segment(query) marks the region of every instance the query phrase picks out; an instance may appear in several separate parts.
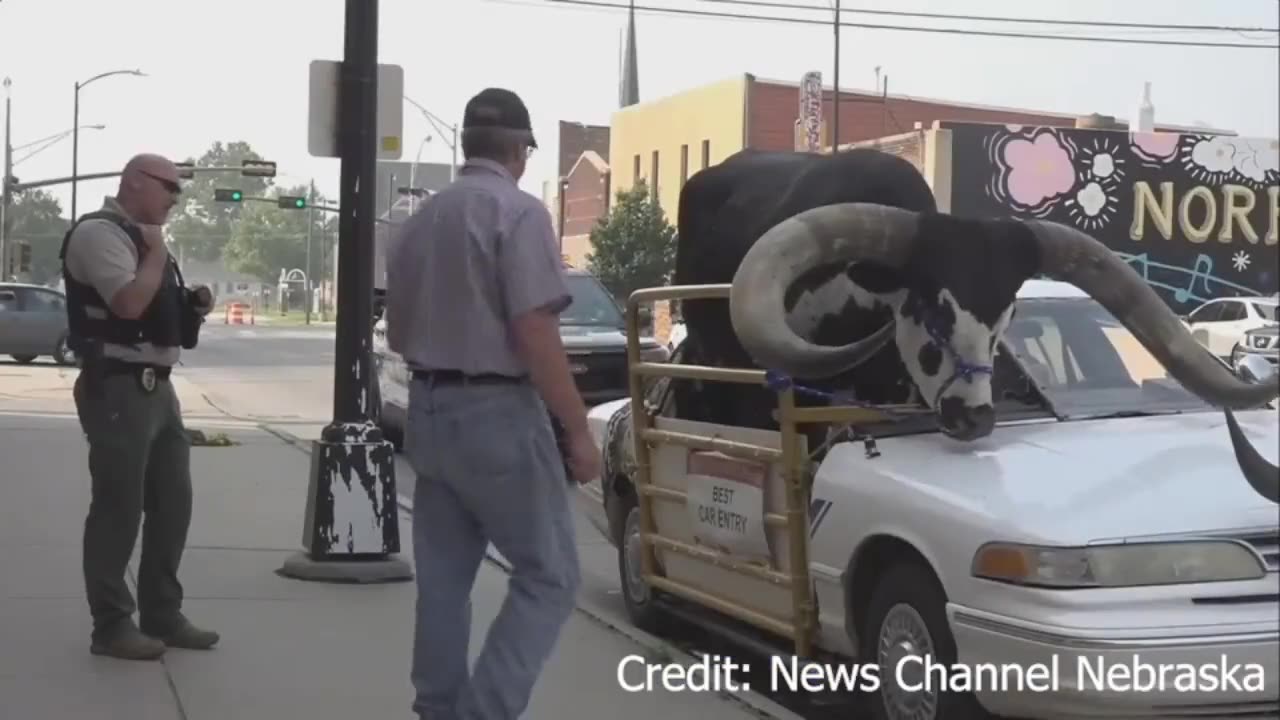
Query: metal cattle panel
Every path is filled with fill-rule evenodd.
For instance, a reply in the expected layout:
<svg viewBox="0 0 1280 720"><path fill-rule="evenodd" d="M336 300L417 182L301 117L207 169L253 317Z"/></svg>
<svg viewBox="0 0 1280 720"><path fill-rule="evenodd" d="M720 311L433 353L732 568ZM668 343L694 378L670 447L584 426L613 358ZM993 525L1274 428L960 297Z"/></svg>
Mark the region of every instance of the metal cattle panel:
<svg viewBox="0 0 1280 720"><path fill-rule="evenodd" d="M730 285L702 285L642 289L631 294L626 308L627 346L636 464L636 485L644 550L641 555L643 577L652 587L711 608L775 634L792 639L797 657L811 657L816 615L808 567L806 450L803 439L796 431L794 397L790 389L779 392L780 432L755 431L661 418L651 428L642 393L642 378L665 376L764 385L764 371L640 362L638 309L641 303L659 300L728 298ZM722 478L737 474L738 488L757 487L763 508L760 514L765 540L749 558L695 540L688 514L691 467L700 478L711 472ZM697 469L694 464L719 465L723 470ZM663 550L661 575L655 552Z"/></svg>

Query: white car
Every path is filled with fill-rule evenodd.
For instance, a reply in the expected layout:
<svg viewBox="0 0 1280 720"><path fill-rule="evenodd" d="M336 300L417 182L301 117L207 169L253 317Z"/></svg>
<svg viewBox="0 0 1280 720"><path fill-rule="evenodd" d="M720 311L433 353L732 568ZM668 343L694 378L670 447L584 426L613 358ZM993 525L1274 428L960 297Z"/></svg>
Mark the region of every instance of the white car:
<svg viewBox="0 0 1280 720"><path fill-rule="evenodd" d="M1277 310L1280 305L1280 296L1267 297L1250 297L1220 298L1209 300L1188 315L1184 321L1199 342L1220 358L1230 358L1238 348L1246 331L1277 324Z"/></svg>
<svg viewBox="0 0 1280 720"><path fill-rule="evenodd" d="M949 720L992 714L1028 718L1276 717L1280 678L1280 520L1276 506L1243 479L1222 414L1182 388L1107 310L1070 284L1036 280L1024 285L992 379L1000 420L991 437L963 445L939 434L931 415L877 429L876 458L859 442L838 442L820 462L809 491L808 565L819 617L815 643L822 652L881 667L875 718ZM630 478L606 478L583 489L594 497L594 522L619 549L619 571L628 612L638 625L689 601L670 602L640 579L638 511ZM1030 677L1029 692L1003 692L991 687L969 694L933 691L906 698L886 680L899 659L924 654L947 668L1004 672L1007 683ZM772 605L771 616L787 618L790 591L686 559L666 551L656 553L665 574L722 598ZM1275 407L1234 413L1249 441L1273 464L1280 438ZM693 525L679 503L663 502L658 531L684 536ZM589 420L602 448L609 448L610 420L625 400L592 408ZM682 463L656 458L654 483L676 488L688 478L660 474ZM760 431L692 423L739 442ZM1057 687L1034 682L1042 671ZM748 522L761 524L762 508Z"/></svg>

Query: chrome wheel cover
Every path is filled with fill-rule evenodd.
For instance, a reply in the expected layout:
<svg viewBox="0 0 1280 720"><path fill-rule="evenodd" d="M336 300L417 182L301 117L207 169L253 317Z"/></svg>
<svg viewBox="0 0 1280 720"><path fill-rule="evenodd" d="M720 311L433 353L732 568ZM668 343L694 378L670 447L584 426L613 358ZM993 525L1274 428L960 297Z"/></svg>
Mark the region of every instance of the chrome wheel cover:
<svg viewBox="0 0 1280 720"><path fill-rule="evenodd" d="M890 609L881 624L878 635L878 661L882 676L880 692L887 716L895 720L931 720L937 716L938 692L936 686L912 692L897 686L896 669L904 657L915 656L937 663L935 649L923 617L911 606L901 602ZM925 679L924 667L914 663L902 670L904 680L913 685L921 684Z"/></svg>
<svg viewBox="0 0 1280 720"><path fill-rule="evenodd" d="M624 535L624 559L625 591L632 602L637 605L648 603L650 596L650 588L644 581L642 577L642 561L641 556L643 549L639 525L639 513L637 508L628 513Z"/></svg>

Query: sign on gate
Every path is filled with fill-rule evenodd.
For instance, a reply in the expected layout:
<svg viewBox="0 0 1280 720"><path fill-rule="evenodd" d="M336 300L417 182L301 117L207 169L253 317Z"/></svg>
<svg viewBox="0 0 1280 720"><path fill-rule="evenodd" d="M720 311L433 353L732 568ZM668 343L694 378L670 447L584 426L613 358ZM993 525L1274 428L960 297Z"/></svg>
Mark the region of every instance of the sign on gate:
<svg viewBox="0 0 1280 720"><path fill-rule="evenodd" d="M769 558L769 549L763 521L764 509L764 484L769 468L761 463L734 458L718 452L690 451L687 462L687 507L694 536L698 542L737 556Z"/></svg>

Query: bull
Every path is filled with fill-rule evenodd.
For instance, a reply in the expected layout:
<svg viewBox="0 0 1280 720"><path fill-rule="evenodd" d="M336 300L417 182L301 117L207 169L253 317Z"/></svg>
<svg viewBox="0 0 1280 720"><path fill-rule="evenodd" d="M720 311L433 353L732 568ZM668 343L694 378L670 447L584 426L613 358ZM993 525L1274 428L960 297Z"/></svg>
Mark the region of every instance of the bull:
<svg viewBox="0 0 1280 720"><path fill-rule="evenodd" d="M1016 293L1025 280L1041 274L1076 285L1108 309L1185 388L1215 406L1229 410L1258 407L1280 394L1280 380L1257 384L1241 381L1197 343L1172 311L1132 269L1092 237L1059 223L1013 219L967 219L939 213L929 184L908 161L876 150L860 149L832 155L744 150L690 177L680 193L675 285L732 283L730 302L685 300L681 309L687 328L685 362L726 367L762 367L824 391L848 390L867 403L903 402L916 392L920 401L935 412L942 433L966 442L990 435L996 421L989 376L998 344L1011 320ZM680 381L673 384L675 412L681 418L772 429L773 393L729 384ZM1276 468L1257 456L1240 464L1254 488L1273 499L1280 482Z"/></svg>

